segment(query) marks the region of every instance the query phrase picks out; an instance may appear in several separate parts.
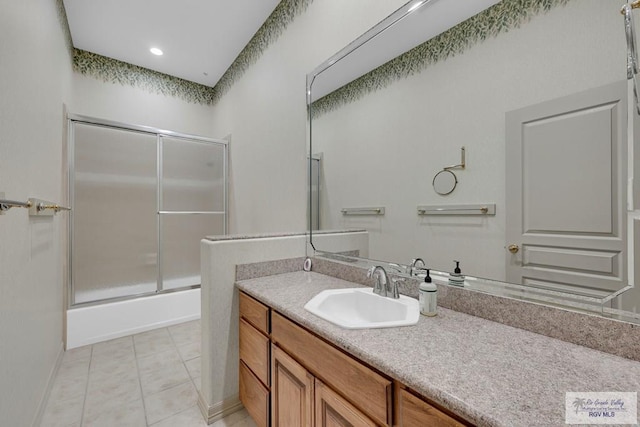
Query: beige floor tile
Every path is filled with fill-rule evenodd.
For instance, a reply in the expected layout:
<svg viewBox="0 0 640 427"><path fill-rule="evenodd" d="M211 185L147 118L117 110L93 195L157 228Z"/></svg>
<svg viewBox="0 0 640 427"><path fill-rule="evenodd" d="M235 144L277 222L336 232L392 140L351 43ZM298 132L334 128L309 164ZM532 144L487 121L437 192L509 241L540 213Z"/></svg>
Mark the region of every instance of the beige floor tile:
<svg viewBox="0 0 640 427"><path fill-rule="evenodd" d="M186 382L190 381L190 377L183 363L177 361L176 363L164 365L159 370L146 372L140 376L143 394L148 396Z"/></svg>
<svg viewBox="0 0 640 427"><path fill-rule="evenodd" d="M135 354L133 346L124 345L124 346L105 349L101 351L94 351L91 360L91 369L102 369L105 365L109 366L117 362L123 363L135 360Z"/></svg>
<svg viewBox="0 0 640 427"><path fill-rule="evenodd" d="M199 377L193 378L192 380L197 391L199 392L201 391L201 387L202 379L199 375Z"/></svg>
<svg viewBox="0 0 640 427"><path fill-rule="evenodd" d="M248 417L243 420L237 423L238 424L233 424L233 427L257 427L257 425L253 420L251 417Z"/></svg>
<svg viewBox="0 0 640 427"><path fill-rule="evenodd" d="M146 332L145 333L134 336L134 340L136 356L139 358L160 353L175 348L175 346L167 329L164 328L159 330Z"/></svg>
<svg viewBox="0 0 640 427"><path fill-rule="evenodd" d="M80 359L76 361L63 361L60 366L56 375L59 377L70 378L82 376L87 376L89 371L90 357L85 359Z"/></svg>
<svg viewBox="0 0 640 427"><path fill-rule="evenodd" d="M137 366L135 357L132 352L128 355L120 354L120 357L115 357L111 358L104 356L92 359L90 367L90 376L99 371L115 374L127 371L135 370Z"/></svg>
<svg viewBox="0 0 640 427"><path fill-rule="evenodd" d="M195 330L199 334L201 330L201 320L193 320L195 321L184 322L179 324L173 325L168 327L168 329L171 334L172 335L184 333L189 333Z"/></svg>
<svg viewBox="0 0 640 427"><path fill-rule="evenodd" d="M134 345L137 346L143 344L158 342L170 341L171 337L167 328L162 328L153 330L134 335L133 338Z"/></svg>
<svg viewBox="0 0 640 427"><path fill-rule="evenodd" d="M61 401L74 399L84 395L87 387L88 375L81 375L83 376L63 377L65 376L56 377L52 387L49 399L55 401Z"/></svg>
<svg viewBox="0 0 640 427"><path fill-rule="evenodd" d="M138 368L141 376L151 372L160 370L163 366L170 365L177 363L182 363L182 360L179 355L177 349L173 348L166 351L138 358Z"/></svg>
<svg viewBox="0 0 640 427"><path fill-rule="evenodd" d="M90 371L89 378L89 386L91 387L95 384L100 384L109 385L114 381L118 382L133 378L138 378L138 370L136 362L133 359L132 361L107 363L103 364L101 369L97 368Z"/></svg>
<svg viewBox="0 0 640 427"><path fill-rule="evenodd" d="M80 361L86 360L87 362L91 358L92 348L91 344L88 346L84 346L65 351L63 358L62 364Z"/></svg>
<svg viewBox="0 0 640 427"><path fill-rule="evenodd" d="M199 341L177 347L183 361L188 361L201 356L201 345L200 341Z"/></svg>
<svg viewBox="0 0 640 427"><path fill-rule="evenodd" d="M154 427L207 427L207 425L197 405L163 420L155 424L151 424Z"/></svg>
<svg viewBox="0 0 640 427"><path fill-rule="evenodd" d="M197 404L197 393L192 382L188 382L149 396L145 397L145 406L148 424L152 424L170 417L183 411Z"/></svg>
<svg viewBox="0 0 640 427"><path fill-rule="evenodd" d="M133 347L133 340L131 336L127 336L99 343L93 344L92 355L94 356L99 355L103 353L110 353L116 350Z"/></svg>
<svg viewBox="0 0 640 427"><path fill-rule="evenodd" d="M177 346L181 346L201 341L201 337L200 320L192 322L189 322L169 327L169 331L173 340Z"/></svg>
<svg viewBox="0 0 640 427"><path fill-rule="evenodd" d="M91 357L91 350L89 347L87 352L83 347L82 353L74 353L74 355L67 357L65 354L56 374L56 380L63 380L75 378L87 377L89 372L89 368Z"/></svg>
<svg viewBox="0 0 640 427"><path fill-rule="evenodd" d="M197 405L197 392L200 388L201 378L200 340L201 324L199 320L83 347L65 352L52 389L41 427L80 427L93 426L124 427L143 427L156 423L153 427L206 427ZM215 427L251 427L255 426L244 410L217 422Z"/></svg>
<svg viewBox="0 0 640 427"><path fill-rule="evenodd" d="M58 401L50 398L45 409L40 426L43 427L80 427L83 409L84 395L82 395L70 400Z"/></svg>
<svg viewBox="0 0 640 427"><path fill-rule="evenodd" d="M201 376L201 359L202 358L198 357L193 359L186 362L185 363L186 366L188 371L191 378L197 378Z"/></svg>
<svg viewBox="0 0 640 427"><path fill-rule="evenodd" d="M105 411L100 411L93 413L85 414L83 421L83 427L147 427L142 399L135 401L129 401Z"/></svg>
<svg viewBox="0 0 640 427"><path fill-rule="evenodd" d="M98 383L93 389L88 390L85 402L85 416L93 417L101 412L107 411L111 411L130 402L134 401L141 400L142 396L138 378L133 378L118 383L114 383L107 386Z"/></svg>
<svg viewBox="0 0 640 427"><path fill-rule="evenodd" d="M146 341L153 341L155 340L169 338L170 336L168 328L164 327L162 328L154 329L133 335L133 339L135 344Z"/></svg>

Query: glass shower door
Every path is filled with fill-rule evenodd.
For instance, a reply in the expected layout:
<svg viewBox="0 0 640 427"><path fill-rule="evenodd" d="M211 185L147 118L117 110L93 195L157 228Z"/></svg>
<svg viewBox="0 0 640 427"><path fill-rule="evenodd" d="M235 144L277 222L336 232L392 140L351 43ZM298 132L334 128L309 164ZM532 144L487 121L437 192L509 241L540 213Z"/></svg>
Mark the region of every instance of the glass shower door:
<svg viewBox="0 0 640 427"><path fill-rule="evenodd" d="M226 145L190 139L165 136L160 136L161 165L159 224L160 229L159 242L161 256L159 284L161 290L181 288L200 285L200 241L204 236L226 234L226 170L225 157Z"/></svg>
<svg viewBox="0 0 640 427"><path fill-rule="evenodd" d="M157 130L150 128L80 117L70 119L69 145L70 157L71 232L71 266L69 302L71 306L148 295L200 286L200 241L204 236L226 234L227 142Z"/></svg>
<svg viewBox="0 0 640 427"><path fill-rule="evenodd" d="M156 220L157 198L157 137L151 134L76 122L72 128L74 142L72 146L73 154L72 197L74 204L72 215L72 250L71 257L73 284L71 304L76 304L153 292L157 289L157 225Z"/></svg>

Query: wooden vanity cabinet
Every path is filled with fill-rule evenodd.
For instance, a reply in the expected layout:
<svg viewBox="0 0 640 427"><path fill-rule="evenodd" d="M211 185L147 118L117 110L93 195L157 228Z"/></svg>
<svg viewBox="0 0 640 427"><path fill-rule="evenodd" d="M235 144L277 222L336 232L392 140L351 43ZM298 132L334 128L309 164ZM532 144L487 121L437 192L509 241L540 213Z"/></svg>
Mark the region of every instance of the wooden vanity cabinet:
<svg viewBox="0 0 640 427"><path fill-rule="evenodd" d="M240 357L239 364L239 398L259 427L268 427L270 418L270 362L271 358L269 334L270 330L270 308L243 293L240 293L239 350Z"/></svg>
<svg viewBox="0 0 640 427"><path fill-rule="evenodd" d="M240 301L240 399L258 426L263 427L371 427L375 426L400 427L472 427L454 415L441 410L426 401L401 384L393 381L273 310L241 292Z"/></svg>

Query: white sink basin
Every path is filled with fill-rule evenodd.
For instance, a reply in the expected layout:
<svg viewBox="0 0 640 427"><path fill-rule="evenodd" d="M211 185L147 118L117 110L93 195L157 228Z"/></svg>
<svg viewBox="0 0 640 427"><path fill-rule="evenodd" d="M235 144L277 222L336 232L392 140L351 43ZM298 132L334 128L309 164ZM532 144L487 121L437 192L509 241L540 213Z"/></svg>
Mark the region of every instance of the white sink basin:
<svg viewBox="0 0 640 427"><path fill-rule="evenodd" d="M330 322L347 329L383 328L414 325L419 321L419 305L418 300L401 295L399 299L383 297L373 293L373 289L367 288L349 288L345 289L326 290L319 293L304 306L306 310Z"/></svg>

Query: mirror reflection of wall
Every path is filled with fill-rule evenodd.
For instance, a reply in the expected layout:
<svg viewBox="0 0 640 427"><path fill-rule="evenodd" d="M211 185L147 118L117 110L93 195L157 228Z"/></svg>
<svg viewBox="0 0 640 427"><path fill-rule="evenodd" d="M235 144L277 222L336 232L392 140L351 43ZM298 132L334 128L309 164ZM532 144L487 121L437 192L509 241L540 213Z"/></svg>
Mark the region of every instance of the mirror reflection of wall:
<svg viewBox="0 0 640 427"><path fill-rule="evenodd" d="M461 259L464 273L505 281L508 260L506 178L506 115L510 112L626 80L624 26L619 12L621 3L611 0L562 0L548 3L549 9L540 8L518 22L511 9L521 3L504 1L493 7L504 12L502 24L507 28L483 39L469 35L472 42L453 54L440 59L438 49L446 51L448 43L457 44L445 34L431 44L431 57L425 58L425 49L418 49L395 61L395 66L382 67L371 75L316 102L313 120L313 150L323 152L323 174L319 221L323 229L364 228L370 231L370 257L405 264L417 256L424 258L431 268L450 272L453 259ZM432 188L432 177L446 165L452 163L452 153L464 144L468 151L468 167L456 172L458 183L454 192L446 196L446 204L496 203L496 216L418 216L415 206L443 204L443 197ZM594 204L617 203L612 208L612 232L624 242L625 229L619 227L626 219L624 195L626 191L626 153L609 146L610 154L620 168L611 173L612 200L593 200ZM386 206L385 216L355 217L341 215L340 209L358 206ZM626 253L620 252L608 272L597 273L603 276L626 273ZM581 154L558 147L555 157L567 162Z"/></svg>

